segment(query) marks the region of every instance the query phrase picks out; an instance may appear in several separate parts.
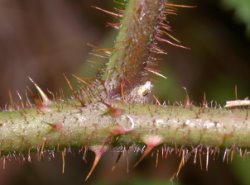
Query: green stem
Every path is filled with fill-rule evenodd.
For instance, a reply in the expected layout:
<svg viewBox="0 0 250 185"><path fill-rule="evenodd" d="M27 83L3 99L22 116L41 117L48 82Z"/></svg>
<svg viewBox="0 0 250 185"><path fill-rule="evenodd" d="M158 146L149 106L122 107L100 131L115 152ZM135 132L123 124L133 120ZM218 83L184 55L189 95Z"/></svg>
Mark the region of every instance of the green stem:
<svg viewBox="0 0 250 185"><path fill-rule="evenodd" d="M10 112L4 112L0 113L0 148L2 152L7 152L35 150L44 144L46 148L52 148L68 146L75 147L80 147L84 145L101 145L105 142L110 145L113 141L110 137L117 126L121 128L132 128L129 132L121 134L118 146L123 144L130 145L142 142L142 138L148 135L156 135L163 138L163 143L172 146L194 146L199 145L215 147L230 147L234 146L245 147L250 147L250 118L248 115L249 110L238 110L208 109L195 107L191 108L168 106L167 107L152 105L132 105L120 104L114 105L124 110L123 114L115 118L106 113L108 108L103 103L93 104L83 108L75 103L56 103L51 107L50 111L46 113L42 113L35 109L29 109ZM130 127L134 124L133 128Z"/></svg>
<svg viewBox="0 0 250 185"><path fill-rule="evenodd" d="M0 150L3 152L18 152L45 148L53 148L59 146L63 147L67 146L76 147L80 147L84 145L100 145L104 144L131 145L135 143L141 143L145 137L152 135L162 138L163 143L168 145L189 146L201 145L215 147L230 147L234 146L245 147L250 147L250 119L248 115L249 110L243 109L228 110L211 108L207 109L197 107L187 108L179 106L168 106L133 104L127 102L110 106L103 102L109 102L103 89L98 80L94 82L96 83L87 90L83 90L76 94L79 99L83 96L82 105L76 102L66 102L56 103L41 112L37 108L0 113ZM131 0L127 6L121 29L118 35L115 45L115 50L111 58L103 77L108 96L112 99L113 95L117 95L122 84L125 85L126 94L130 94L139 84L139 93L144 96L144 92L140 88L140 84L145 81L143 72L145 63L147 63L151 56L149 49L153 44L152 37L155 31L154 26L157 21L159 13L165 1L159 0ZM98 100L85 103L86 97L92 100L92 96ZM114 106L124 110L123 114L119 111L115 110ZM116 138L114 143L115 134L120 133L121 137ZM134 127L130 128L132 124Z"/></svg>

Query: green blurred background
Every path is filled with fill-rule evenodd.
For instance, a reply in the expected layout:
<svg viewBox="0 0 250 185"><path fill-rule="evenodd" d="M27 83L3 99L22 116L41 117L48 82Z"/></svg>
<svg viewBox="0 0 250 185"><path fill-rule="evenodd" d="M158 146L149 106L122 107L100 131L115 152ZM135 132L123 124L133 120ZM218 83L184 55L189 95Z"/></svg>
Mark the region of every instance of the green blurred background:
<svg viewBox="0 0 250 185"><path fill-rule="evenodd" d="M112 11L113 4L112 0L1 0L0 5L0 104L2 108L9 103L8 91L12 92L14 100L18 102L17 90L24 96L27 86L32 87L26 76L31 76L44 89L48 89L53 92L57 92L66 86L62 73L69 76L73 73L86 76L93 76L96 68L86 60L99 60L89 55L91 49L86 43L107 47L112 47L115 31L106 26L106 22L112 22L112 18L90 7L92 4ZM178 0L179 4L197 5L196 9L180 9L177 16L169 17L173 30L173 35L180 39L184 45L190 47L192 50L185 50L166 45L161 45L169 54L162 58L160 65L161 72L168 77L168 81L156 77L155 82L159 98L163 100L182 101L185 95L182 87L186 87L190 96L196 105L201 103L204 91L209 101L214 101L223 106L226 100L235 99L235 84L238 88L238 98L243 99L250 96L250 0L223 0L219 1L203 0ZM236 157L231 164L222 163L221 155L220 160L210 161L208 172L200 169L199 165L194 165L190 160L182 170L178 179L172 182L167 181L176 170L180 159L175 156L171 156L166 159L160 159L158 168L155 168L155 158L147 158L135 169L131 167L135 156L132 151L130 158L130 172L126 174L126 161L124 157L113 173L111 169L117 154L113 152L107 154L87 184L144 184L148 185L159 184L196 185L202 184L207 185L219 185L223 184L234 185L249 185L250 158L242 159ZM0 168L0 185L31 185L70 184L75 185L82 184L93 159L93 154L89 153L87 163L82 162L82 157L76 150L66 156L66 171L64 175L61 174L61 161L60 154L56 153L55 159L46 158L41 162L36 161L36 155L32 156L33 163L22 162L22 158L18 155L14 158L7 159L6 169Z"/></svg>

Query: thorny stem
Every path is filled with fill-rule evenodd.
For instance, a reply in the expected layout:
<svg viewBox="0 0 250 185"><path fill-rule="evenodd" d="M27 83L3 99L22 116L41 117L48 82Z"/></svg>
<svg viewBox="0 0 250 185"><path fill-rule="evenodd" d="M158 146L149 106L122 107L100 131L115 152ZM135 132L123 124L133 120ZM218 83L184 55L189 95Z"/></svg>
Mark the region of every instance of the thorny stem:
<svg viewBox="0 0 250 185"><path fill-rule="evenodd" d="M146 75L144 69L149 62L150 50L150 44L152 44L153 34L155 30L155 26L163 1L161 0L151 1L153 0L130 0L127 5L125 10L124 17L121 23L121 27L117 36L114 47L114 51L111 56L108 63L105 71L102 78L105 80L105 86L110 96L120 94L120 89L123 85L125 91L129 91L136 86L141 84L141 83L145 82L145 77Z"/></svg>
<svg viewBox="0 0 250 185"><path fill-rule="evenodd" d="M55 102L44 110L33 108L0 113L0 149L2 153L29 151L60 147L79 147L93 145L102 145L106 144L119 145L130 145L142 143L142 139L148 135L161 136L163 144L175 146L195 146L200 145L210 147L250 147L250 119L248 115L249 110L245 109L235 109L231 110L210 108L203 108L195 107L187 108L180 106L168 106L133 104L125 103L115 104L113 101L114 107L119 107L125 111L115 111L114 117L112 114L107 114L109 107L104 103L93 102L86 105L78 102L67 102ZM163 0L131 0L127 6L121 29L117 38L113 54L111 57L103 77L108 95L112 97L122 83L126 83L127 91L131 91L134 86L144 80L143 65L148 62L149 57L149 46L153 32L158 13L162 6ZM92 91L87 93L93 95ZM116 137L118 133L121 137ZM138 70L140 74L138 78Z"/></svg>
<svg viewBox="0 0 250 185"><path fill-rule="evenodd" d="M170 146L195 146L200 145L214 147L250 147L250 118L248 115L249 110L238 110L240 109L229 110L210 108L200 108L196 107L188 108L177 106L136 105L116 104L115 106L123 109L124 113L120 116L115 118L108 114L104 114L107 110L107 106L101 103L93 104L83 108L75 103L67 103L55 103L51 108L50 112L44 113L39 112L35 109L29 109L10 112L4 112L0 113L0 146L2 153L9 152L18 152L32 150L53 148L70 146L79 148L85 145L89 146L94 145L113 144L113 146L138 144L142 142L142 138L148 135L157 135L163 138L163 143ZM112 134L117 127L128 130L126 133L115 139Z"/></svg>

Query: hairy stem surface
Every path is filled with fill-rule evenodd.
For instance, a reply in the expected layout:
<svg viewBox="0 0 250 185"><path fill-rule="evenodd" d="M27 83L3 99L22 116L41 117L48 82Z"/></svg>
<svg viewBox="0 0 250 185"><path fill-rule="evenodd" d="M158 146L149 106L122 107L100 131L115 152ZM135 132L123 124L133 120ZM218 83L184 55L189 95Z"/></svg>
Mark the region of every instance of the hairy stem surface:
<svg viewBox="0 0 250 185"><path fill-rule="evenodd" d="M42 113L34 109L29 109L11 112L4 112L0 113L0 148L2 152L8 152L34 150L44 145L45 148L55 148L58 146L64 147L65 146L80 147L84 145L91 145L114 144L114 138L112 134L117 127L123 128L129 130L127 133L121 133L115 145L120 145L124 144L128 145L137 144L142 142L142 138L148 135L156 135L163 138L163 143L172 146L194 146L199 145L215 147L229 147L233 146L246 147L250 147L250 119L248 115L249 110L228 110L208 108L208 109L195 107L189 108L171 106L139 105L132 105L118 104L114 106L124 109L124 113L118 117L113 117L107 113L107 107L103 104L92 104L83 108L75 103L56 103L51 107L50 112Z"/></svg>
<svg viewBox="0 0 250 185"><path fill-rule="evenodd" d="M144 68L150 60L150 53L149 49L152 42L153 36L155 29L155 24L156 24L160 9L163 4L163 0L158 0L154 1L150 0L131 0L127 4L123 20L122 20L120 29L114 45L114 50L110 58L105 71L103 75L103 80L105 80L105 86L110 96L120 94L120 90L121 86L124 86L124 91L128 92L137 85L145 81L145 73Z"/></svg>

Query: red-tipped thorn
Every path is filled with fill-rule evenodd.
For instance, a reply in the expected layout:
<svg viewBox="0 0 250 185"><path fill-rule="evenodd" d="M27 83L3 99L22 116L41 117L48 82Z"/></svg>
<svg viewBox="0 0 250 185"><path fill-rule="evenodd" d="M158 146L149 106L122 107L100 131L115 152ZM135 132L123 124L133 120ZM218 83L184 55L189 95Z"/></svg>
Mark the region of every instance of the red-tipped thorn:
<svg viewBox="0 0 250 185"><path fill-rule="evenodd" d="M152 150L159 145L162 144L163 140L163 138L161 136L157 135L146 135L148 136L144 136L143 141L146 145L146 148L139 160L135 163L134 167L138 166L138 165Z"/></svg>
<svg viewBox="0 0 250 185"><path fill-rule="evenodd" d="M114 136L122 135L128 133L130 130L119 125L116 126L111 129L111 135Z"/></svg>
<svg viewBox="0 0 250 185"><path fill-rule="evenodd" d="M131 124L130 128L126 128L122 126L118 125L115 126L111 128L111 136L114 137L119 135L123 135L127 134L127 133L132 131L133 130L135 126L135 122L134 122L133 118L127 115L126 116L130 122Z"/></svg>
<svg viewBox="0 0 250 185"><path fill-rule="evenodd" d="M124 114L124 110L119 108L112 107L110 104L104 102L102 103L106 105L108 109L103 115L109 115L114 118L118 118L119 117L123 114Z"/></svg>
<svg viewBox="0 0 250 185"><path fill-rule="evenodd" d="M110 107L108 113L111 117L116 118L121 116L124 112L124 110L119 108Z"/></svg>
<svg viewBox="0 0 250 185"><path fill-rule="evenodd" d="M62 123L58 122L59 123L46 123L50 126L51 130L52 131L58 131L62 129L63 127Z"/></svg>
<svg viewBox="0 0 250 185"><path fill-rule="evenodd" d="M31 77L28 77L29 79L33 84L39 93L42 99L41 105L39 105L39 110L44 111L42 112L47 112L51 109L48 109L48 107L51 103L50 99L47 97L47 96L42 90L33 80Z"/></svg>
<svg viewBox="0 0 250 185"><path fill-rule="evenodd" d="M91 168L88 174L85 179L85 183L87 181L93 172L100 160L103 154L108 150L108 146L104 145L97 145L93 146L89 146L91 147L89 149L94 152L95 156L95 158Z"/></svg>

